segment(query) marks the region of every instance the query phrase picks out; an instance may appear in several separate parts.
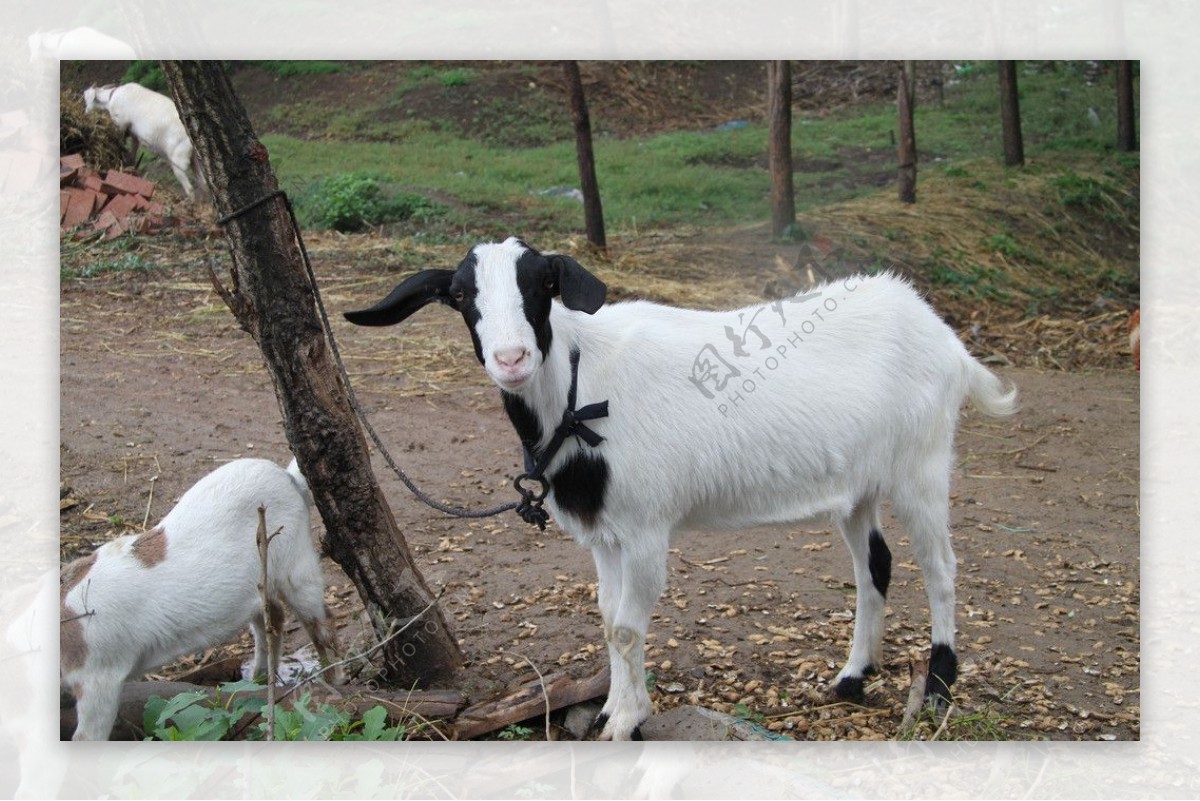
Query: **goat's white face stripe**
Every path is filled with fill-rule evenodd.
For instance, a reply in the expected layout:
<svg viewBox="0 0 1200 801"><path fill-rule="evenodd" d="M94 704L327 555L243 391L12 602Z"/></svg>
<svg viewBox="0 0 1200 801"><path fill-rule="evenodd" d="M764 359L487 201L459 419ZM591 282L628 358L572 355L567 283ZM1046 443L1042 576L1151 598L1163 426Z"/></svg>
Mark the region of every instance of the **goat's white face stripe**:
<svg viewBox="0 0 1200 801"><path fill-rule="evenodd" d="M479 317L475 327L486 369L491 377L504 389L514 389L525 383L541 364L542 355L538 349L535 333L526 316L524 299L517 282L517 262L526 249L516 240L511 238L502 243L481 245L475 248L475 304Z"/></svg>

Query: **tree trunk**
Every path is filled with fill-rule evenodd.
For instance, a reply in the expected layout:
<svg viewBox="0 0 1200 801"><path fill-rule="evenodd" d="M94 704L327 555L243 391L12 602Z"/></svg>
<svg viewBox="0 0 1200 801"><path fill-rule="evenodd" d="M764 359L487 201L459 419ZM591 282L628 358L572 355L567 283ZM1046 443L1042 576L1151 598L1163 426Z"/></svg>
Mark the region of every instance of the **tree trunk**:
<svg viewBox="0 0 1200 801"><path fill-rule="evenodd" d="M1138 147L1136 131L1136 121L1133 82L1133 73L1132 62L1127 60L1117 61L1116 77L1117 99L1117 146L1120 151L1136 151Z"/></svg>
<svg viewBox="0 0 1200 801"><path fill-rule="evenodd" d="M595 246L604 250L607 246L601 200L596 177L591 128L580 72L576 61L564 61L563 65L575 131L577 159L583 197L587 238Z"/></svg>
<svg viewBox="0 0 1200 801"><path fill-rule="evenodd" d="M1004 161L1007 166L1022 166L1024 162L1022 138L1020 120L1016 61L998 61L1002 131L1004 151Z"/></svg>
<svg viewBox="0 0 1200 801"><path fill-rule="evenodd" d="M283 199L274 198L232 219L224 227L232 254L231 289L221 292L241 325L258 342L275 387L289 443L309 484L327 532L322 546L354 582L380 638L427 610L407 630L384 646L385 683L422 686L450 676L463 662L457 641L415 565L370 466L368 448L337 373L315 306L314 296ZM216 214L221 218L247 206L279 189L264 146L258 141L223 69L218 61L163 61L163 71L211 187Z"/></svg>
<svg viewBox="0 0 1200 801"><path fill-rule="evenodd" d="M772 236L777 239L783 237L796 222L791 144L791 110L792 102L790 61L769 61L767 65L768 81L769 151L769 168L771 175Z"/></svg>
<svg viewBox="0 0 1200 801"><path fill-rule="evenodd" d="M910 204L916 202L917 154L913 116L913 108L915 100L915 69L913 61L902 61L898 81L898 126L900 132L898 146L898 195L901 202Z"/></svg>

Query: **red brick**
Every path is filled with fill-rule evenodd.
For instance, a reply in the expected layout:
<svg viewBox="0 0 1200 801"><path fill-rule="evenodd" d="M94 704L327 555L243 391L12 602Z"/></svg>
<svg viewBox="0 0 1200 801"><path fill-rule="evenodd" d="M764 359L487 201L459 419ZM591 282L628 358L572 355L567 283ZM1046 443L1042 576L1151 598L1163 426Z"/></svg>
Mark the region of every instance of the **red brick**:
<svg viewBox="0 0 1200 801"><path fill-rule="evenodd" d="M94 212L97 197L96 193L76 188L68 188L62 191L69 195L69 205L62 217L61 223L64 228L72 228L85 222Z"/></svg>
<svg viewBox="0 0 1200 801"><path fill-rule="evenodd" d="M128 218L117 219L117 220L107 227L104 239L109 241L126 232L129 228L130 223Z"/></svg>
<svg viewBox="0 0 1200 801"><path fill-rule="evenodd" d="M153 183L142 178L115 170L108 170L104 178L106 186L112 188L112 193L140 194L148 198L152 196L155 188Z"/></svg>
<svg viewBox="0 0 1200 801"><path fill-rule="evenodd" d="M92 227L96 230L103 230L117 223L117 218L110 212L103 210L94 222Z"/></svg>
<svg viewBox="0 0 1200 801"><path fill-rule="evenodd" d="M74 183L78 176L78 168L65 168L60 166L60 187L66 186Z"/></svg>
<svg viewBox="0 0 1200 801"><path fill-rule="evenodd" d="M82 177L77 185L84 188L89 189L98 193L103 192L103 180L97 175L93 174L89 174Z"/></svg>
<svg viewBox="0 0 1200 801"><path fill-rule="evenodd" d="M77 169L84 166L84 161L83 154L69 154L60 158L60 166L69 169Z"/></svg>
<svg viewBox="0 0 1200 801"><path fill-rule="evenodd" d="M65 215L70 203L71 193L63 189L60 192L60 223Z"/></svg>
<svg viewBox="0 0 1200 801"><path fill-rule="evenodd" d="M102 212L106 212L111 213L116 219L123 219L129 216L135 207L137 195L121 194L112 197L103 207Z"/></svg>

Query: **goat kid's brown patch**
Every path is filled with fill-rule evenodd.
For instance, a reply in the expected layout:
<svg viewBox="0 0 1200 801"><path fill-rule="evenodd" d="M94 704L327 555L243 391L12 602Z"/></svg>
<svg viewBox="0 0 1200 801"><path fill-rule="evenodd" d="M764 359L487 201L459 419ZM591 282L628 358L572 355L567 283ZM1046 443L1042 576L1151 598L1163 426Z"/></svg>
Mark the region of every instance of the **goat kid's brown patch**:
<svg viewBox="0 0 1200 801"><path fill-rule="evenodd" d="M60 665L65 673L82 668L86 660L88 651L83 629L82 616L66 606L65 601L67 594L86 578L96 560L96 553L77 559L61 568L60 575Z"/></svg>
<svg viewBox="0 0 1200 801"><path fill-rule="evenodd" d="M77 615L65 606L60 606L60 612L62 620L60 628L60 666L64 673L69 673L83 668L87 658L88 650L83 629L83 618ZM80 694L73 689L78 699Z"/></svg>
<svg viewBox="0 0 1200 801"><path fill-rule="evenodd" d="M165 528L160 525L137 536L131 546L131 552L144 567L151 568L167 559L167 541Z"/></svg>
<svg viewBox="0 0 1200 801"><path fill-rule="evenodd" d="M60 574L60 598L64 598L87 574L96 561L96 554L92 553L85 557L77 559L62 567Z"/></svg>

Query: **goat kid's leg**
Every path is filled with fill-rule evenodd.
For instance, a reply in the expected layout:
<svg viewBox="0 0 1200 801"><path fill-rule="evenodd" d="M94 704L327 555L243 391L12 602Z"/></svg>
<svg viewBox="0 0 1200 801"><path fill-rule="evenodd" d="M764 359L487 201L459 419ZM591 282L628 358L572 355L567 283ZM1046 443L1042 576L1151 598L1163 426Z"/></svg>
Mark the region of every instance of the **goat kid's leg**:
<svg viewBox="0 0 1200 801"><path fill-rule="evenodd" d="M627 546L621 549L621 588L620 601L612 623L609 647L612 670L609 701L606 705L607 715L598 740L626 740L641 737L636 727L651 715L652 707L647 688L644 663L645 641L652 610L666 586L666 564L668 533L652 534L643 541L644 546L635 550Z"/></svg>
<svg viewBox="0 0 1200 801"><path fill-rule="evenodd" d="M932 621L932 647L925 693L926 699L940 706L950 701L950 688L957 677L957 659L955 651L955 590L956 560L952 549L949 522L947 479L929 482L924 492L895 499L895 511L912 538L916 558L923 574Z"/></svg>
<svg viewBox="0 0 1200 801"><path fill-rule="evenodd" d="M76 702L75 707L77 723L72 739L79 741L102 741L108 739L119 712L121 690L125 677L124 672L112 672L104 671L89 676L76 683L69 685Z"/></svg>
<svg viewBox="0 0 1200 801"><path fill-rule="evenodd" d="M250 624L254 641L254 660L251 675L256 680L277 681L284 616L282 606L271 601L268 605L271 624L268 628L261 612L252 618ZM268 658L272 657L268 666Z"/></svg>
<svg viewBox="0 0 1200 801"><path fill-rule="evenodd" d="M838 527L852 556L856 591L855 621L850 653L846 664L836 678L833 692L836 697L861 703L864 696L864 678L879 671L882 663L882 641L886 597L891 575L891 555L880 530L877 500L869 499L860 502L851 515L838 521Z"/></svg>
<svg viewBox="0 0 1200 801"><path fill-rule="evenodd" d="M305 585L309 588L304 592L288 599L288 603L305 629L316 650L321 667L334 666L322 674L327 683L342 684L345 680L344 667L339 664L341 653L333 614L324 601L321 585Z"/></svg>

